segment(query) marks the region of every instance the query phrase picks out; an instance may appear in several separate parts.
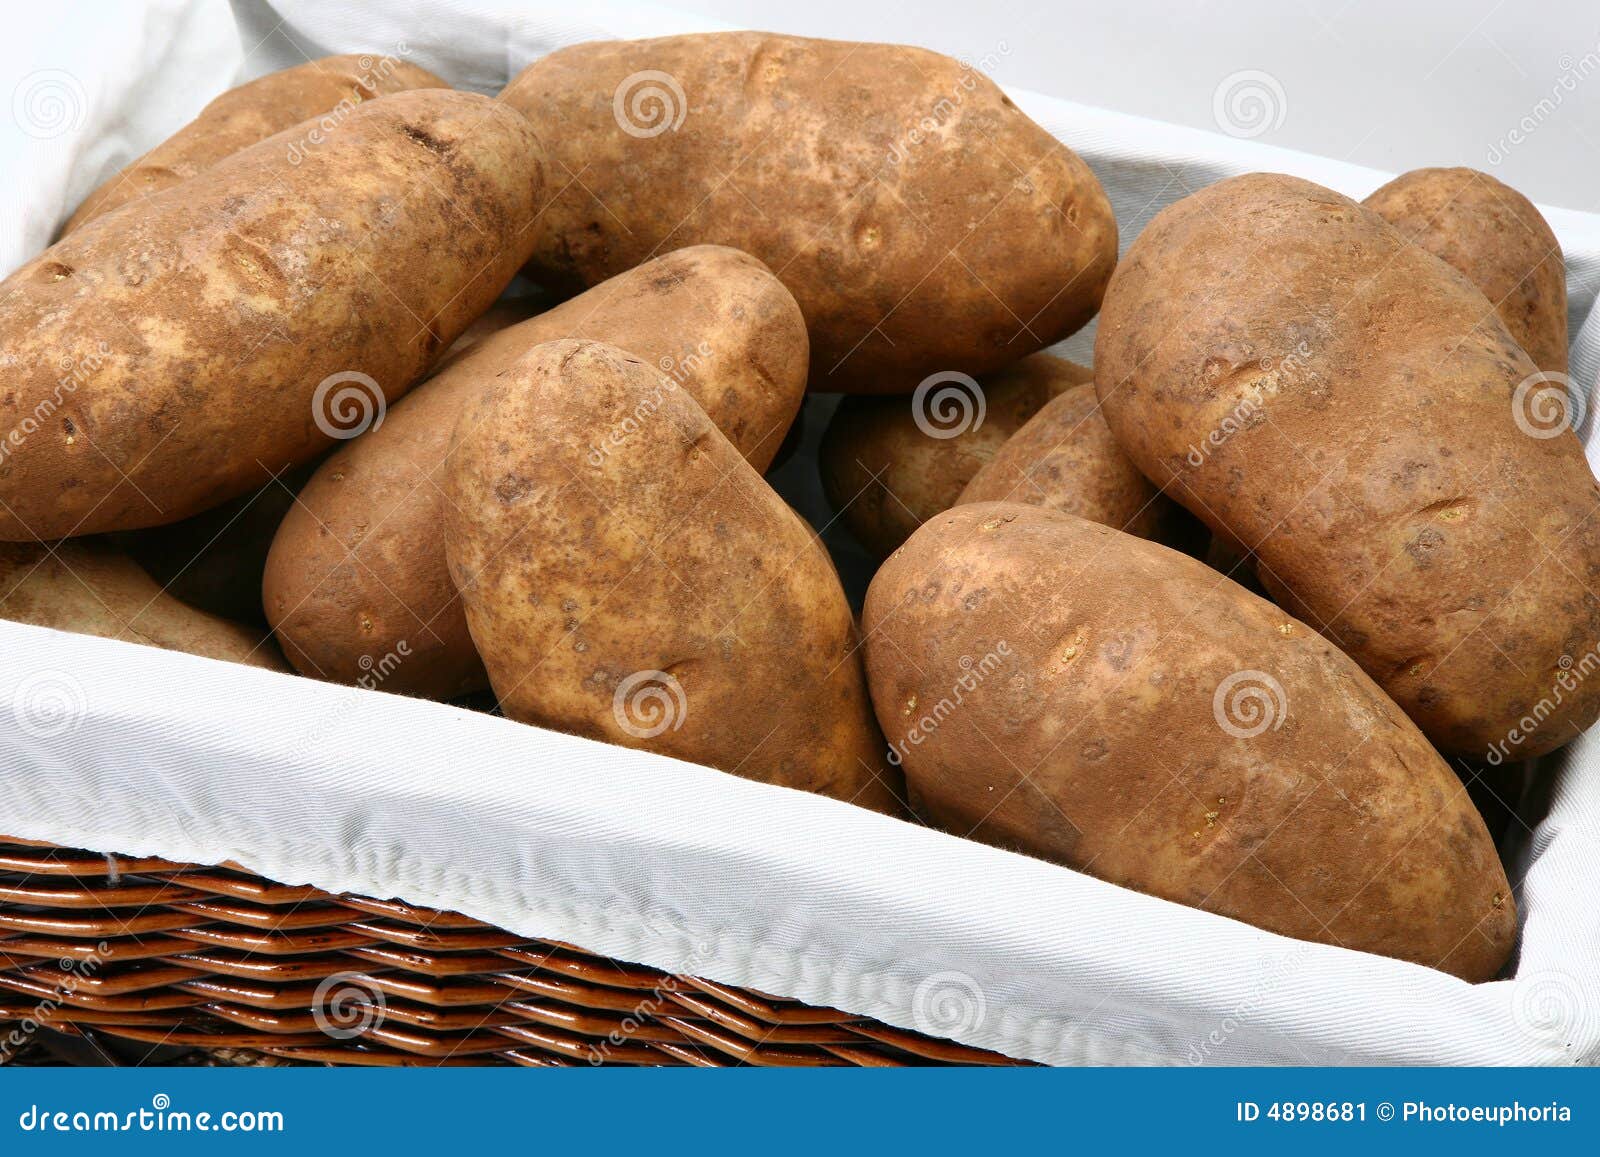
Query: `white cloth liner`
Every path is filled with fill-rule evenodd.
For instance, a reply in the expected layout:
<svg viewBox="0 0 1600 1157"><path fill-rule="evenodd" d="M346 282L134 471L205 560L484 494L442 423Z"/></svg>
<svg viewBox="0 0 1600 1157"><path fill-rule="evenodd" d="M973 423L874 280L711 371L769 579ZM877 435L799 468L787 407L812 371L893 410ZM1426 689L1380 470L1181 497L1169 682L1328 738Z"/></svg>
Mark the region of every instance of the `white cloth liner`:
<svg viewBox="0 0 1600 1157"><path fill-rule="evenodd" d="M836 1007L1021 1057L1056 1063L1600 1064L1600 742L1589 736L1550 763L1550 808L1518 856L1524 926L1516 979L1472 987L1432 970L1338 948L1300 943L1030 860L808 795L754 784L678 761L562 736L456 708L38 628L0 622L0 833L98 850L205 863L232 860L271 879L450 908L528 936L565 940L611 956ZM48 66L70 75L67 129L0 140L15 179L1 202L0 258L7 270L38 251L73 204L101 178L183 122L230 80L299 62L302 52L396 51L462 85L490 91L545 50L600 35L650 35L714 25L654 9L590 6L583 22L527 0L423 0L387 11L287 0L236 4L236 27L209 5L168 0L97 34L51 43ZM1015 92L1026 111L1084 155L1111 192L1126 243L1158 207L1221 176L1260 168L1294 172L1360 197L1385 179L1375 171ZM1600 216L1547 209L1569 258L1576 382L1591 385L1600 367ZM37 43L19 71L15 42L0 56L14 85L41 68ZM1087 358L1081 334L1066 349Z"/></svg>

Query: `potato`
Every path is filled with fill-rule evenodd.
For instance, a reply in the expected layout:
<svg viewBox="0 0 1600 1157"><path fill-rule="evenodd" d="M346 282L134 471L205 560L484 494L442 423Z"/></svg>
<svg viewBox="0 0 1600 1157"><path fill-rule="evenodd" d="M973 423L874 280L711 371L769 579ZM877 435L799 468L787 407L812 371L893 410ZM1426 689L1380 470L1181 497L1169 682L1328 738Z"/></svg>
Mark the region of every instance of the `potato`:
<svg viewBox="0 0 1600 1157"><path fill-rule="evenodd" d="M0 540L49 539L174 522L264 484L278 470L308 461L375 420L382 402L399 397L501 292L531 248L543 152L531 126L518 114L480 95L423 89L361 104L295 165L283 151L304 125L237 153L177 188L146 198L137 213L111 213L79 229L0 284L0 364L6 372L0 417Z"/></svg>
<svg viewBox="0 0 1600 1157"><path fill-rule="evenodd" d="M806 333L794 299L760 262L735 250L704 245L672 253L619 276L542 315L502 331L447 363L437 375L390 412L382 425L340 449L321 467L283 523L268 559L263 590L268 616L288 656L303 673L342 682L359 682L377 655L395 652L403 642L411 658L392 672L384 689L448 700L489 686L446 566L442 530L446 504L440 487L452 429L463 405L540 342L566 337L604 338L671 374L758 470L766 467L804 395L807 359Z"/></svg>
<svg viewBox="0 0 1600 1157"><path fill-rule="evenodd" d="M1257 553L1259 575L1274 599L1339 643L1447 754L1528 758L1569 741L1600 713L1600 679L1588 680L1600 625L1600 521L1592 517L1600 493L1577 439L1564 424L1538 425L1557 386L1547 385L1475 287L1367 208L1307 181L1258 173L1214 185L1164 210L1136 240L1113 281L1096 336L1097 386L1104 414L1122 447L1144 472L1213 528Z"/></svg>
<svg viewBox="0 0 1600 1157"><path fill-rule="evenodd" d="M1512 894L1488 833L1458 780L1406 717L1355 664L1310 628L1177 552L1071 516L1010 502L959 506L925 525L883 567L869 588L864 617L869 682L878 719L903 764L914 808L945 830L1068 865L1112 882L1291 936L1415 961L1475 982L1492 978L1507 960L1517 928Z"/></svg>
<svg viewBox="0 0 1600 1157"><path fill-rule="evenodd" d="M955 503L1006 501L1046 507L1170 545L1187 527L1185 514L1154 487L1120 449L1100 413L1093 382L1087 382L1055 397L1000 446L992 459L978 470Z"/></svg>
<svg viewBox="0 0 1600 1157"><path fill-rule="evenodd" d="M1559 242L1538 209L1526 197L1489 175L1467 168L1433 168L1409 171L1380 188L1363 201L1413 241L1461 272L1484 293L1512 336L1540 369L1564 375L1569 370L1566 270Z"/></svg>
<svg viewBox="0 0 1600 1157"><path fill-rule="evenodd" d="M191 608L171 597L129 558L100 544L66 542L48 546L36 543L0 543L0 618L73 632L133 642L274 670L288 671L267 634Z"/></svg>
<svg viewBox="0 0 1600 1157"><path fill-rule="evenodd" d="M164 190L190 178L219 161L270 136L317 117L329 122L322 132L344 118L363 101L391 93L421 88L449 88L443 80L414 65L388 57L346 55L326 57L265 76L225 92L209 103L193 121L91 192L67 222L64 234L121 205ZM302 150L312 146L301 141Z"/></svg>
<svg viewBox="0 0 1600 1157"><path fill-rule="evenodd" d="M450 570L502 709L511 718L687 759L763 782L808 790L893 813L897 789L867 697L855 624L830 559L813 532L767 485L691 397L653 366L613 346L565 339L536 347L469 400L455 430L456 447L445 473L445 537Z"/></svg>
<svg viewBox="0 0 1600 1157"><path fill-rule="evenodd" d="M1047 354L1036 354L984 378L976 387L955 377L934 383L912 397L876 398L851 397L842 401L823 436L817 456L825 493L847 528L868 551L883 559L926 520L954 505L973 475L1049 400L1094 377L1088 368Z"/></svg>
<svg viewBox="0 0 1600 1157"><path fill-rule="evenodd" d="M529 116L550 144L561 189L546 212L550 227L532 265L533 276L589 285L638 264L665 247L709 241L738 247L769 263L799 300L812 340L813 390L906 393L927 375L940 371L989 372L1069 335L1093 316L1117 254L1116 225L1105 192L1083 161L1027 117L986 76L948 57L918 48L817 40L755 32L722 32L572 46L538 60L512 81L500 98Z"/></svg>

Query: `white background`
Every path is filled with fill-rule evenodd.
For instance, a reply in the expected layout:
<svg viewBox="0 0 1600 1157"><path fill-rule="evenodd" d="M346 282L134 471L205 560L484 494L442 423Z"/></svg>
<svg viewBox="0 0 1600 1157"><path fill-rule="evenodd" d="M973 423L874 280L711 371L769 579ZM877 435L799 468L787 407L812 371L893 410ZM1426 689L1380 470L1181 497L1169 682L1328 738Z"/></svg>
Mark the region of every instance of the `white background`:
<svg viewBox="0 0 1600 1157"><path fill-rule="evenodd" d="M1224 0L1218 2L974 0L678 0L671 8L734 24L810 35L916 43L984 65L999 82L1074 101L1210 131L1218 130L1217 95L1238 74L1265 74L1274 86L1273 117L1253 139L1392 172L1428 165L1461 164L1487 169L1543 204L1600 211L1600 4L1587 0ZM8 161L0 201L11 221L32 211L63 215L88 187L65 189L44 204L35 155L61 146L18 131L16 114L28 100L64 99L71 119L86 117L87 182L162 138L234 79L237 58L216 50L217 36L236 39L226 0L193 5L181 0L78 0L69 12L50 5L13 5L0 49L0 152ZM539 23L551 14L533 0L437 0L423 7L399 0L372 0L362 5L318 4L322 19L368 29L377 44L396 23L415 32L418 18L437 36L472 38L482 30L471 12L498 9L512 22ZM108 57L95 41L163 60L168 81L180 73L185 83L169 100L110 108L103 95L118 91L120 77L75 74L77 60ZM251 77L271 66L272 45L247 18L242 72ZM596 19L600 8L644 11L658 5L569 4L574 24ZM7 270L26 254L0 242ZM1534 130L1507 148L1508 135L1528 123ZM335 18L341 6L359 17ZM451 76L474 87L478 77ZM63 86L54 70L71 72Z"/></svg>
<svg viewBox="0 0 1600 1157"><path fill-rule="evenodd" d="M1225 78L1246 70L1266 72L1282 86L1284 119L1258 140L1395 172L1423 166L1461 164L1490 171L1538 202L1600 211L1600 4L1592 0L1247 0L1106 0L1044 4L1036 0L911 0L882 3L841 0L679 0L678 6L735 24L806 35L914 43L974 61L989 56L996 81L1067 99L1214 131L1213 97ZM1497 166L1489 163L1490 148L1546 98L1561 104ZM1570 92L1559 88L1564 74L1576 85Z"/></svg>

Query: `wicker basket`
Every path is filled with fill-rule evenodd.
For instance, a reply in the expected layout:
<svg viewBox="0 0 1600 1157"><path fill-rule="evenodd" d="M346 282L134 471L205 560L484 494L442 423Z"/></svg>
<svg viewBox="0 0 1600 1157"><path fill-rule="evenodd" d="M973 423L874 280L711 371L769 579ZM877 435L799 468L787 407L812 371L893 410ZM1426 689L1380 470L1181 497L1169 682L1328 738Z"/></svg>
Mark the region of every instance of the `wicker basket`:
<svg viewBox="0 0 1600 1157"><path fill-rule="evenodd" d="M20 1021L32 1040L32 1024L89 1041L113 1037L132 1063L169 1057L175 1045L226 1058L239 1051L300 1062L390 1066L488 1064L802 1065L1015 1064L1010 1059L833 1010L597 957L571 945L525 939L457 914L273 883L229 865L212 868L75 851L10 838L0 842L0 1050Z"/></svg>

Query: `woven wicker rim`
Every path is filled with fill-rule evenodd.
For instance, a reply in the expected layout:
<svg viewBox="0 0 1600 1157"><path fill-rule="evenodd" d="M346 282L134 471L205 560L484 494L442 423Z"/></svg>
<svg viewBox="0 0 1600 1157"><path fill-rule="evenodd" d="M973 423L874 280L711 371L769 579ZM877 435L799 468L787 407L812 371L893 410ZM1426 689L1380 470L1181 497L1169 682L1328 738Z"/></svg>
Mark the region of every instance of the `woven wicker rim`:
<svg viewBox="0 0 1600 1157"><path fill-rule="evenodd" d="M288 1061L350 1065L834 1065L1017 1064L1008 1058L836 1010L601 957L571 944L526 939L459 914L271 882L231 864L209 867L95 853L12 838L0 840L0 1054L12 1032L26 1038L36 1025L90 1040L113 1037L133 1063L173 1045L225 1057L259 1054Z"/></svg>

